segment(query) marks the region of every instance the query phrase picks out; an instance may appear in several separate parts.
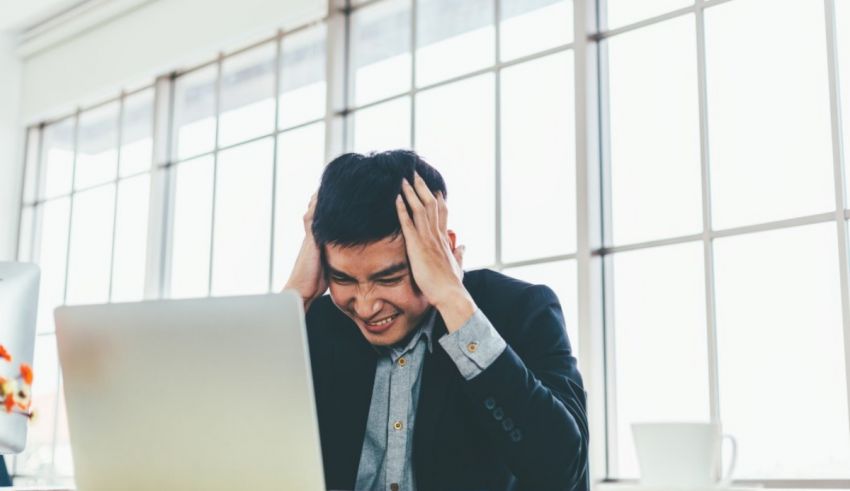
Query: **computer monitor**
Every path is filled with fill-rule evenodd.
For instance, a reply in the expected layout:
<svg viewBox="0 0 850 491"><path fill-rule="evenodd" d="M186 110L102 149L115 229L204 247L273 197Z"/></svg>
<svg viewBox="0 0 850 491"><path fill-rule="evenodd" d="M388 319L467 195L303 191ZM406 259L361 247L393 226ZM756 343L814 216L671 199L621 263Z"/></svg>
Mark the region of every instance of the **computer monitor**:
<svg viewBox="0 0 850 491"><path fill-rule="evenodd" d="M187 491L285 490L324 491L323 469L302 301L292 290L277 294L253 296L155 301L92 306L60 307L55 311L58 347L64 383L77 490L82 491Z"/></svg>
<svg viewBox="0 0 850 491"><path fill-rule="evenodd" d="M12 262L0 262L0 342L12 357L12 363L0 359L0 375L8 379L15 379L20 372L20 363L26 363L31 366L33 362L40 270L35 264ZM7 414L0 409L0 454L20 453L25 447L27 435L28 418L20 414Z"/></svg>

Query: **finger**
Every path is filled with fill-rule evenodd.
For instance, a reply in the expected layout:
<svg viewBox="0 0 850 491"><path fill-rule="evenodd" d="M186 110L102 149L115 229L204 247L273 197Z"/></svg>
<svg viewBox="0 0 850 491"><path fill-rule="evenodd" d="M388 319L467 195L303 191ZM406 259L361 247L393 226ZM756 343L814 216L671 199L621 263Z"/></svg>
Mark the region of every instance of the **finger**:
<svg viewBox="0 0 850 491"><path fill-rule="evenodd" d="M418 196L427 209L431 209L436 203L434 196L422 177L416 172L414 172L414 187Z"/></svg>
<svg viewBox="0 0 850 491"><path fill-rule="evenodd" d="M435 232L439 233L440 231L439 214L438 203L434 195L418 172L414 172L414 188L418 196L422 202L429 220L429 225Z"/></svg>
<svg viewBox="0 0 850 491"><path fill-rule="evenodd" d="M396 204L397 212L405 240L408 241L412 239L415 235L415 226L409 214L401 195L398 195L396 199Z"/></svg>
<svg viewBox="0 0 850 491"><path fill-rule="evenodd" d="M462 268L463 264L463 257L465 253L466 249L466 245L461 245L456 247L452 253L457 262L458 266Z"/></svg>
<svg viewBox="0 0 850 491"><path fill-rule="evenodd" d="M414 189L407 181L406 179L402 179L402 192L413 215L413 220L415 225L424 225L427 220L425 214L426 214L424 206Z"/></svg>
<svg viewBox="0 0 850 491"><path fill-rule="evenodd" d="M447 217L448 213L447 204L443 195L442 191L437 191L437 201L439 225L439 229L444 235L447 231Z"/></svg>
<svg viewBox="0 0 850 491"><path fill-rule="evenodd" d="M314 214L317 202L317 192L312 195L308 204L308 208L306 214L306 215L311 216Z"/></svg>

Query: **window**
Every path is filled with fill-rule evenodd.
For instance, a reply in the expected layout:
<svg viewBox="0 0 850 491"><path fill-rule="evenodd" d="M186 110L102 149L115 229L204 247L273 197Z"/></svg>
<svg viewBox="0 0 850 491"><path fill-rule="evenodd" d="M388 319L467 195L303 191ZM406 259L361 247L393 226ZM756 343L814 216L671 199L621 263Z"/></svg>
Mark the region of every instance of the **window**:
<svg viewBox="0 0 850 491"><path fill-rule="evenodd" d="M825 27L834 22L838 39L848 35L844 0L834 1L835 15L823 7L834 2L743 0L694 2L674 0L638 2L607 0L607 24L600 32L603 210L606 311L613 314L605 326L608 349L608 478L619 479L639 477L629 424L646 420L718 421L739 440L736 478L804 486L813 479L847 484L850 473L847 382L850 353L846 352L847 320L842 318L842 297L847 298L846 239L844 186L835 187L842 166L831 128L842 110L830 96L830 64L840 64L843 44L834 45ZM827 55L834 47L839 54L836 60ZM788 424L806 419L806 425Z"/></svg>
<svg viewBox="0 0 850 491"><path fill-rule="evenodd" d="M262 293L282 288L303 235L301 218L325 160L325 21L320 21L241 52L227 54L199 68L159 79L155 85L123 94L116 99L29 129L19 249L19 259L37 261L43 270L35 366L34 405L41 416L29 433L27 451L9 461L17 483L72 483L73 469L51 310L57 305L130 301L152 298ZM173 117L168 109L168 93L173 93Z"/></svg>
<svg viewBox="0 0 850 491"><path fill-rule="evenodd" d="M70 116L28 130L27 161L19 257L39 263L42 270L34 368L39 375L33 388L33 405L41 415L28 434L27 450L13 459L11 469L16 476L36 482L65 482L73 475L73 471L56 348L53 310L57 305L139 300L144 296L144 273L147 245L149 188L154 126L154 90L147 86L96 107L82 109Z"/></svg>

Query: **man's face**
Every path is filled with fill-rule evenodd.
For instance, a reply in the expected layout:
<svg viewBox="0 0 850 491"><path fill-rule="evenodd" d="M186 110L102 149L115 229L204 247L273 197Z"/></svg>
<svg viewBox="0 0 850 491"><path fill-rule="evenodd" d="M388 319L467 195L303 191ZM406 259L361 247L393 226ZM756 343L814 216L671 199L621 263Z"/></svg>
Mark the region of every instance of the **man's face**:
<svg viewBox="0 0 850 491"><path fill-rule="evenodd" d="M400 234L364 246L342 247L335 245L325 245L325 252L330 293L335 305L354 321L367 341L376 346L386 346L398 343L417 327L430 306L424 296L414 286L406 255L404 237Z"/></svg>

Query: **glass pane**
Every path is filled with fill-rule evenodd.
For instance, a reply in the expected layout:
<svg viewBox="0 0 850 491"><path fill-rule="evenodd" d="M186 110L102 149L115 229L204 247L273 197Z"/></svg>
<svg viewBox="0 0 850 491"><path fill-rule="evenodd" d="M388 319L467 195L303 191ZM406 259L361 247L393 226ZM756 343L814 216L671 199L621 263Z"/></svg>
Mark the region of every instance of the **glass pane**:
<svg viewBox="0 0 850 491"><path fill-rule="evenodd" d="M22 199L24 203L31 203L35 201L37 196L37 189L36 191L38 169L40 146L40 139L41 131L37 128L30 128L27 133L27 142L24 187L22 194Z"/></svg>
<svg viewBox="0 0 850 491"><path fill-rule="evenodd" d="M530 62L508 68L502 72L502 109L501 113L502 135L502 261L507 262L574 252L576 247L575 125L573 79L573 52L563 52Z"/></svg>
<svg viewBox="0 0 850 491"><path fill-rule="evenodd" d="M492 264L495 260L495 167L494 160L495 138L494 77L489 73L456 83L419 93L417 97L416 130L416 149L424 159L441 172L446 182L449 211L448 226L457 232L459 244L466 245L467 249L463 265L465 269Z"/></svg>
<svg viewBox="0 0 850 491"><path fill-rule="evenodd" d="M267 292L269 283L272 194L273 181L272 166L274 153L272 137L221 152L219 156L216 185L212 291L212 295L227 295L261 293Z"/></svg>
<svg viewBox="0 0 850 491"><path fill-rule="evenodd" d="M573 40L573 5L572 0L501 0L500 45L500 55L503 60L508 60L569 43Z"/></svg>
<svg viewBox="0 0 850 491"><path fill-rule="evenodd" d="M824 212L834 209L833 168L823 3L804 0L788 0L779 5L767 0L745 0L725 3L706 10L708 112L711 162L713 222L715 228L725 228ZM753 26L758 26L759 35L753 36Z"/></svg>
<svg viewBox="0 0 850 491"><path fill-rule="evenodd" d="M143 299L145 277L150 187L150 174L144 174L119 181L112 280L111 301L116 302L135 301Z"/></svg>
<svg viewBox="0 0 850 491"><path fill-rule="evenodd" d="M573 356L579 357L577 275L576 262L572 260L560 261L506 269L502 271L507 275L535 284L543 284L551 288L557 295L562 308L568 336L571 345Z"/></svg>
<svg viewBox="0 0 850 491"><path fill-rule="evenodd" d="M649 421L710 421L710 413L703 249L701 241L616 254L612 259L614 279L614 335L618 448L620 478L635 477L639 474L631 432L631 423Z"/></svg>
<svg viewBox="0 0 850 491"><path fill-rule="evenodd" d="M85 188L111 180L116 178L118 157L117 153L119 114L120 103L117 101L93 110L81 113L80 117L75 176L75 189Z"/></svg>
<svg viewBox="0 0 850 491"><path fill-rule="evenodd" d="M26 450L17 456L16 473L30 475L47 476L51 475L53 470L53 447L54 429L58 391L59 367L55 336L50 334L37 336L35 343L34 362L33 368L34 372L32 391L32 407L38 415L37 419L28 426Z"/></svg>
<svg viewBox="0 0 850 491"><path fill-rule="evenodd" d="M835 4L837 37L838 45L837 49L838 55L837 60L840 82L841 114L844 137L843 143L845 176L847 180L845 189L850 191L850 172L846 169L850 168L850 120L850 0L837 0ZM845 208L850 200L845 199Z"/></svg>
<svg viewBox="0 0 850 491"><path fill-rule="evenodd" d="M632 243L698 233L702 230L702 204L696 50L695 23L692 16L688 15L610 38L609 46L610 135L613 218L613 242L617 244Z"/></svg>
<svg viewBox="0 0 850 491"><path fill-rule="evenodd" d="M213 157L207 156L179 164L176 168L176 183L172 241L170 298L207 296L208 292L213 189Z"/></svg>
<svg viewBox="0 0 850 491"><path fill-rule="evenodd" d="M417 21L416 85L422 86L485 67L493 64L495 59L495 31L493 27L494 13L492 0L467 0L460 2L453 0L416 0L418 4Z"/></svg>
<svg viewBox="0 0 850 491"><path fill-rule="evenodd" d="M411 86L411 55L410 50L411 30L410 0L385 0L355 11L351 17L351 61L354 105L361 105L391 96L409 90Z"/></svg>
<svg viewBox="0 0 850 491"><path fill-rule="evenodd" d="M43 198L49 198L70 193L72 183L74 159L74 141L75 125L74 118L69 118L45 127L43 149L44 168L42 178Z"/></svg>
<svg viewBox="0 0 850 491"><path fill-rule="evenodd" d="M725 431L734 435L738 442L737 476L743 479L845 479L850 477L850 441L843 347L841 301L835 223L830 223L717 239L715 249L717 325L721 413Z"/></svg>
<svg viewBox="0 0 850 491"><path fill-rule="evenodd" d="M286 128L324 117L326 105L325 61L326 57L326 27L324 23L315 27L287 36L282 41L282 53L279 95L279 128Z"/></svg>
<svg viewBox="0 0 850 491"><path fill-rule="evenodd" d="M125 99L122 120L122 140L120 158L120 176L127 176L142 172L150 168L152 162L154 114L154 89L150 89L130 96Z"/></svg>
<svg viewBox="0 0 850 491"><path fill-rule="evenodd" d="M274 43L269 43L224 60L222 68L221 93L221 110L219 126L219 146L225 146L273 132L274 128L275 95L275 64L276 48Z"/></svg>
<svg viewBox="0 0 850 491"><path fill-rule="evenodd" d="M318 189L324 166L324 148L325 140L324 125L322 122L280 134L278 141L277 175L276 184L274 270L272 290L277 291L283 288L290 274L304 237L303 216L307 209L310 198Z"/></svg>
<svg viewBox="0 0 850 491"><path fill-rule="evenodd" d="M115 199L115 184L110 184L76 194L74 198L70 251L69 255L67 304L106 303L109 298L110 275Z"/></svg>
<svg viewBox="0 0 850 491"><path fill-rule="evenodd" d="M695 4L693 0L606 0L607 8L607 23L609 28L615 28L630 24Z"/></svg>
<svg viewBox="0 0 850 491"><path fill-rule="evenodd" d="M184 75L176 80L174 90L174 146L177 158L182 159L210 151L214 148L216 127L215 112L216 66L212 65L201 70Z"/></svg>
<svg viewBox="0 0 850 491"><path fill-rule="evenodd" d="M410 98L402 97L379 105L356 111L353 116L353 151L361 153L367 153L371 151L380 151L399 148L410 148Z"/></svg>
<svg viewBox="0 0 850 491"><path fill-rule="evenodd" d="M65 281L70 210L70 198L64 197L46 202L41 209L41 217L38 261L41 271L37 329L38 333L54 331L53 309L64 303Z"/></svg>
<svg viewBox="0 0 850 491"><path fill-rule="evenodd" d="M18 240L17 260L23 262L30 262L32 257L32 235L34 215L34 208L29 206L22 207Z"/></svg>

